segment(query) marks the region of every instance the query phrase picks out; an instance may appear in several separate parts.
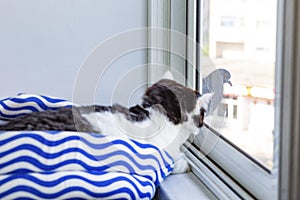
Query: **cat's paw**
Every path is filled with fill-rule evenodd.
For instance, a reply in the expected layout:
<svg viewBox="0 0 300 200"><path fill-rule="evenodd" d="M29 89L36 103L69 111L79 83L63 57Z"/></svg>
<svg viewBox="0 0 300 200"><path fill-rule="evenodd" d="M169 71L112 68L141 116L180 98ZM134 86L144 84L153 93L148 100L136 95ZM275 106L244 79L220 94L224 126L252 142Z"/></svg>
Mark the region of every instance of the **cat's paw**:
<svg viewBox="0 0 300 200"><path fill-rule="evenodd" d="M190 166L185 157L183 156L180 157L175 161L174 166L172 173L173 174L178 174L185 173L189 171L190 171Z"/></svg>

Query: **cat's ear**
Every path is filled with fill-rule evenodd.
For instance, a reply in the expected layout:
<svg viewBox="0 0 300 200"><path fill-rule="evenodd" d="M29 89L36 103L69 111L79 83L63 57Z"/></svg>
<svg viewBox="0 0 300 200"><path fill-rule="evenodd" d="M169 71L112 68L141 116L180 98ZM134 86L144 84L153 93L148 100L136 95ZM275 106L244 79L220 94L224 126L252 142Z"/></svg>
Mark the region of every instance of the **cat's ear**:
<svg viewBox="0 0 300 200"><path fill-rule="evenodd" d="M214 94L215 93L207 93L198 98L198 103L200 107L200 108L204 108L207 112L209 104Z"/></svg>
<svg viewBox="0 0 300 200"><path fill-rule="evenodd" d="M163 75L161 79L165 79L174 80L174 77L171 71L169 70L167 70Z"/></svg>

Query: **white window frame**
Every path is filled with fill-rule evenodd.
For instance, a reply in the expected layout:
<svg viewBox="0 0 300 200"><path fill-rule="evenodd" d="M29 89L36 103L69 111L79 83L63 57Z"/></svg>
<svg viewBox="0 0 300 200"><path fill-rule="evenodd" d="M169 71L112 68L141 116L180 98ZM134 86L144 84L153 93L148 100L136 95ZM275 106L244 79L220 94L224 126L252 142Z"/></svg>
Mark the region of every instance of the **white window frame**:
<svg viewBox="0 0 300 200"><path fill-rule="evenodd" d="M299 177L300 173L299 157L300 147L300 129L299 125L300 117L300 99L299 95L300 87L300 56L296 55L300 53L300 18L298 10L300 10L300 5L297 0L278 0L277 25L276 87L275 114L275 151L273 169L269 170L253 159L225 138L220 135L210 127L202 130L203 134L197 142L203 144L200 152L193 144L193 138L186 142L182 147L191 163L193 171L206 186L218 197L222 199L237 199L242 198L249 199L253 198L264 199L295 199L300 196L300 181ZM198 0L189 1L175 0L159 1L161 0L149 0L149 27L156 27L171 30L162 34L158 34L158 29L149 32L149 62L151 65L149 68L149 82L153 82L160 78L164 71L168 69L179 71L182 75L190 80L193 87L196 86L195 75L196 71L196 67L187 67L187 65L196 66L197 62L196 51L197 47L189 42L190 39L196 40L195 27L195 17L196 5L200 10L202 1ZM177 40L176 34L173 34L173 30L187 34L188 38L185 42ZM152 47L161 46L162 42L163 48L170 51L166 53L152 51ZM172 52L176 52L190 62L184 63L174 56ZM183 23L189 24L185 31L181 29ZM160 68L156 66L166 66L166 68ZM185 23L188 21L192 23Z"/></svg>
<svg viewBox="0 0 300 200"><path fill-rule="evenodd" d="M148 47L149 45L148 54L148 83L150 84L156 82L164 73L170 67L169 60L169 55L168 51L170 47L170 39L168 30L170 27L170 0L161 1L159 0L148 0L148 25L149 29L148 34ZM166 50L165 52L162 50Z"/></svg>
<svg viewBox="0 0 300 200"><path fill-rule="evenodd" d="M280 78L281 82L279 95L281 99L280 110L281 110L280 131L280 143L279 166L279 199L285 199L294 200L299 199L300 195L300 134L300 74L300 12L299 14L300 4L298 0L279 0L278 8L279 7L281 29L279 39L283 43L278 50L281 56L279 63L283 66L280 72Z"/></svg>
<svg viewBox="0 0 300 200"><path fill-rule="evenodd" d="M176 80L180 83L194 87L194 80L193 75L196 69L194 68L196 60L195 51L196 47L194 43L195 33L195 26L185 26L188 24L195 24L194 12L196 0L148 0L148 25L149 29L148 34L148 44L149 48L148 53L148 62L149 66L148 75L148 82L151 83L155 82L160 79L166 70L171 70ZM186 80L191 80L187 84Z"/></svg>

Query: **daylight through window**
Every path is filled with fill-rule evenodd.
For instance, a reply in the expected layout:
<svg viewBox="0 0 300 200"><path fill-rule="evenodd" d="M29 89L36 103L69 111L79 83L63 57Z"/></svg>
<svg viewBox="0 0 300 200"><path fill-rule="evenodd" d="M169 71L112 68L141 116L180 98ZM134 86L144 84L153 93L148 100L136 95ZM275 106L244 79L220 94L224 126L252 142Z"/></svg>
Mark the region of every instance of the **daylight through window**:
<svg viewBox="0 0 300 200"><path fill-rule="evenodd" d="M216 68L224 68L231 72L232 87L228 84L224 84L224 97L220 106L206 119L208 124L233 143L266 166L272 169L273 161L273 147L274 115L274 87L276 32L276 0L205 0L203 7L203 22L201 32L202 37L201 66L201 72L204 77Z"/></svg>

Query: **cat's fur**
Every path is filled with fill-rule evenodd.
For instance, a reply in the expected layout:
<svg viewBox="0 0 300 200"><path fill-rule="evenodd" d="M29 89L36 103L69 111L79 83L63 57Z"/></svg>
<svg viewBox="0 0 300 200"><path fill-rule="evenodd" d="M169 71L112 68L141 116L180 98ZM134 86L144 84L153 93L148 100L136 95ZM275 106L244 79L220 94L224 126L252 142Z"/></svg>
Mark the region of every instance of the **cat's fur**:
<svg viewBox="0 0 300 200"><path fill-rule="evenodd" d="M208 94L201 96L198 92L185 87L172 80L163 79L147 89L143 98L142 106L137 105L129 109L117 104L110 106L87 106L68 108L63 108L56 110L52 110L32 113L10 120L6 125L0 126L0 130L53 130L74 131L102 133L108 135L122 137L126 137L147 142L158 146L167 150L175 160L175 165L173 173L181 173L186 172L189 168L179 149L181 144L186 141L190 134L198 134L199 128L203 126L204 114L212 94Z"/></svg>

